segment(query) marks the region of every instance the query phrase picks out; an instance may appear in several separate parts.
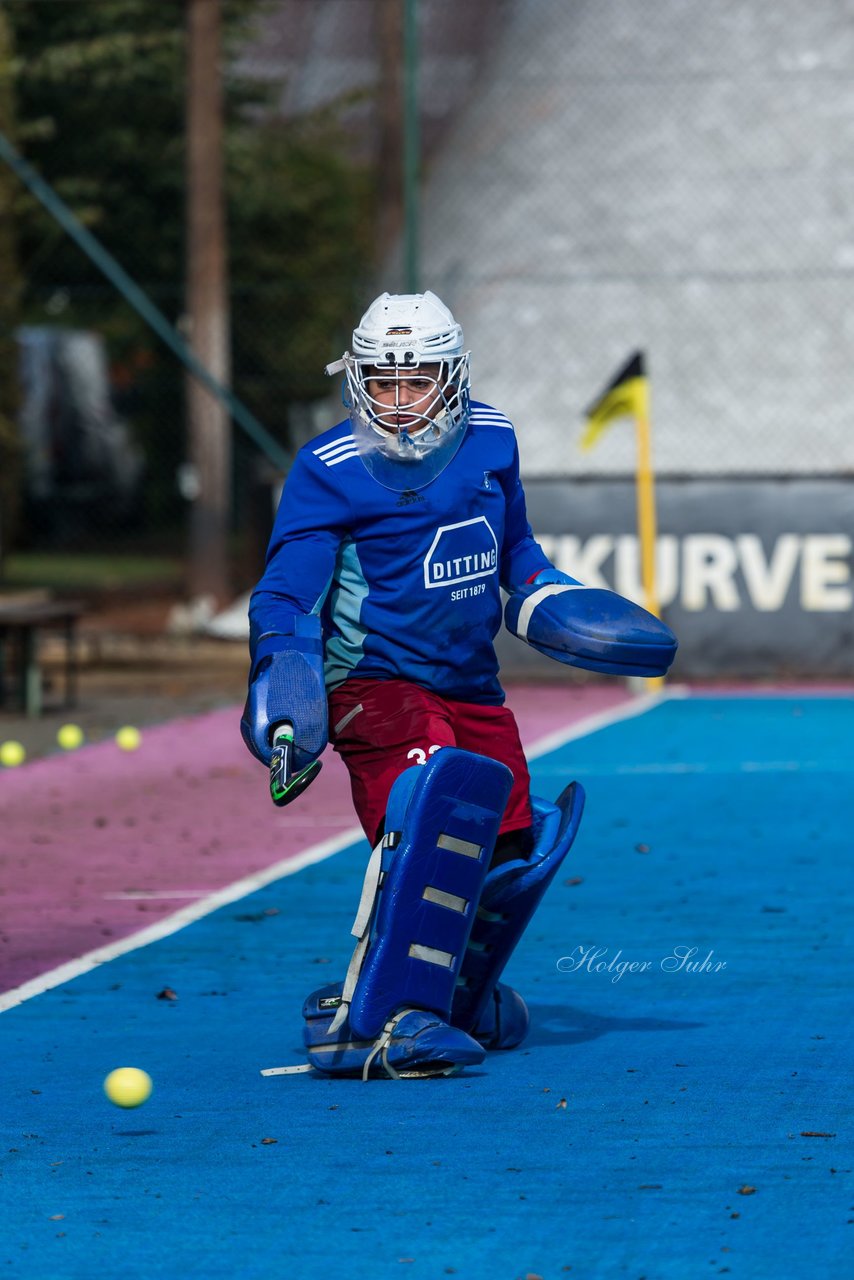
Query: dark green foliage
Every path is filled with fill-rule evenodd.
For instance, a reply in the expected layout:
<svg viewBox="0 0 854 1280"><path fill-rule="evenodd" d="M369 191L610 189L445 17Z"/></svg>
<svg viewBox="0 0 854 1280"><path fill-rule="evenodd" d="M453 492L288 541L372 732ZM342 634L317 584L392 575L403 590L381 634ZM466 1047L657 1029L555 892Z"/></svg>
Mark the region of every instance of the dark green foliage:
<svg viewBox="0 0 854 1280"><path fill-rule="evenodd" d="M322 366L344 348L370 257L370 223L371 191L368 175L353 168L322 134L311 128L287 132L270 126L244 132L231 159L232 173L239 176L232 189L240 195L230 201L230 225L243 231L232 236L231 271L237 363L249 374L273 380L279 392L272 402L280 404L283 391L295 400L309 400L329 391ZM253 407L260 413L264 398Z"/></svg>
<svg viewBox="0 0 854 1280"><path fill-rule="evenodd" d="M185 67L184 0L103 0L81 4L57 0L6 0L4 8L15 37L17 57L14 67L21 150L173 323L182 315L184 282L184 111ZM226 78L226 157L234 360L233 387L274 435L286 440L287 405L326 394L323 364L341 349L370 261L373 184L351 159L333 108L320 120L282 123L266 116L263 89L230 73ZM27 322L94 327L106 335L125 398L122 407L149 457L149 514L159 520L180 509L174 486L174 467L183 458L183 372L172 357L40 206L18 185L15 195ZM223 0L224 39L229 56L244 43L265 0Z"/></svg>

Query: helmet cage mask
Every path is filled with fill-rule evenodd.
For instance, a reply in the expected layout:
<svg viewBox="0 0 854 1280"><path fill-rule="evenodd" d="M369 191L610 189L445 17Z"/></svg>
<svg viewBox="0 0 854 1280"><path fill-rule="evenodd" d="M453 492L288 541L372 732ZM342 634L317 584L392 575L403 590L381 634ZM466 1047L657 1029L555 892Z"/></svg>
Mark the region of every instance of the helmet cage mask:
<svg viewBox="0 0 854 1280"><path fill-rule="evenodd" d="M448 360L419 366L408 363L377 363L345 357L346 388L344 401L354 426L368 432L372 438L369 443L386 456L395 460L416 462L425 459L447 435L452 434L467 421L469 412L469 357L467 353ZM378 383L382 389L383 399L371 393ZM404 387L408 388L406 399L401 399Z"/></svg>
<svg viewBox="0 0 854 1280"><path fill-rule="evenodd" d="M384 486L399 491L424 488L448 465L461 445L470 415L470 355L463 348L463 331L442 301L429 291L422 295L383 295L372 304L353 333L353 355L348 352L326 372L345 372L343 395L362 462L371 475Z"/></svg>

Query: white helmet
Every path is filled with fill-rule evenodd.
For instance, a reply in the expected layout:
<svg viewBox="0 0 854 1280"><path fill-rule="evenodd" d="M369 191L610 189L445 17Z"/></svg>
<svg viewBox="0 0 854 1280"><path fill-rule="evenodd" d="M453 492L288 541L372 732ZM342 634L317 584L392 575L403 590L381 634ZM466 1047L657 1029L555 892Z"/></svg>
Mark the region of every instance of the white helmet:
<svg viewBox="0 0 854 1280"><path fill-rule="evenodd" d="M469 353L464 351L463 331L443 302L430 291L423 294L382 295L371 304L353 334L353 351L327 367L327 374L345 372L344 399L364 466L384 486L398 491L421 488L430 483L451 461L463 440L470 413Z"/></svg>

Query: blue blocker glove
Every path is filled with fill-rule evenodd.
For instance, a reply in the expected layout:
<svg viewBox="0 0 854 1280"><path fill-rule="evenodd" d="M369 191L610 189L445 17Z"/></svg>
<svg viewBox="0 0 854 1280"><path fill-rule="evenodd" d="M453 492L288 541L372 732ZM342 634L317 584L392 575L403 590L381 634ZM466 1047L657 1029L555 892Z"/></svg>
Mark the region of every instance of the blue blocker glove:
<svg viewBox="0 0 854 1280"><path fill-rule="evenodd" d="M291 725L289 768L296 773L304 770L320 756L328 741L328 715L323 669L323 648L320 618L314 615L293 614L280 621L280 630L262 635L257 644L250 676L248 696L241 721L241 732L247 747L258 760L269 766L274 753L276 731L280 726Z"/></svg>
<svg viewBox="0 0 854 1280"><path fill-rule="evenodd" d="M651 677L663 676L672 664L677 648L677 638L666 624L639 605L610 590L585 586L561 571L551 566L539 572L532 581L512 591L505 606L504 619L508 630L540 652L562 663L605 674Z"/></svg>

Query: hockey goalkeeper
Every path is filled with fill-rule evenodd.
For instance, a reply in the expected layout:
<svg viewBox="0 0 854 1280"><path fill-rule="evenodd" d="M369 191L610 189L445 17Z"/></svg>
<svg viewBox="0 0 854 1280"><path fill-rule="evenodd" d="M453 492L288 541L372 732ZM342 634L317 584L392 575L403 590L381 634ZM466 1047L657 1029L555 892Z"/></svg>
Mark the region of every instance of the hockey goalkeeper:
<svg viewBox="0 0 854 1280"><path fill-rule="evenodd" d="M530 796L530 779L514 717L504 702L493 641L502 621L501 587L509 596L504 619L516 635L559 661L613 674L662 675L675 655L675 638L655 617L612 592L584 587L552 566L532 535L526 512L513 424L498 410L470 398L469 358L460 326L439 298L430 293L380 296L353 332L352 349L326 371L343 375L347 418L300 449L285 485L262 578L252 596L250 691L241 727L248 748L274 771L274 797L283 804L311 782L328 740L348 768L356 812L373 850L353 931L358 940L346 978L309 996L304 1008L306 1044L311 1065L328 1074L399 1077L447 1074L482 1061L487 1050L515 1047L526 1035L529 1014L521 996L498 978L575 836L584 800L580 785L570 784L554 804Z"/></svg>

